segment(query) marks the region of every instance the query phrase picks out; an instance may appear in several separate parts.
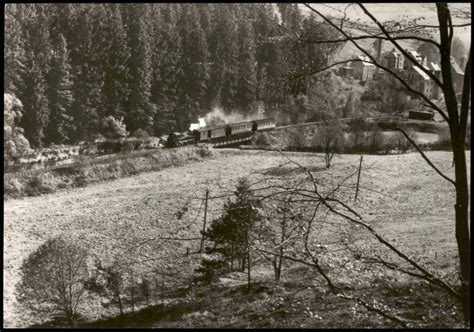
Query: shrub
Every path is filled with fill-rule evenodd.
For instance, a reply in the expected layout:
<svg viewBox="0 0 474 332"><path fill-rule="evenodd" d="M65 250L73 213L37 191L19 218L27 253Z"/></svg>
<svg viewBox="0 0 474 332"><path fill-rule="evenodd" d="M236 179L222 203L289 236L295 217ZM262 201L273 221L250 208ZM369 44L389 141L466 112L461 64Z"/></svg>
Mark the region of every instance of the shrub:
<svg viewBox="0 0 474 332"><path fill-rule="evenodd" d="M367 138L368 140L368 151L372 153L376 153L381 151L383 149L385 142L385 138L381 129L377 124L373 124L370 129L370 131Z"/></svg>
<svg viewBox="0 0 474 332"><path fill-rule="evenodd" d="M141 149L143 145L143 141L139 139L133 138L135 139L127 139L121 142L121 146L120 151L123 152L129 152Z"/></svg>
<svg viewBox="0 0 474 332"><path fill-rule="evenodd" d="M254 145L261 147L267 147L270 145L270 141L267 133L257 133L255 136L253 141Z"/></svg>
<svg viewBox="0 0 474 332"><path fill-rule="evenodd" d="M144 130L142 129L138 129L133 133L133 137L141 139L145 139L149 137L148 133Z"/></svg>
<svg viewBox="0 0 474 332"><path fill-rule="evenodd" d="M13 157L17 157L30 151L30 146L28 141L25 137L23 128L18 126L22 116L22 108L23 106L20 100L13 95L6 93L4 95L4 161L11 161Z"/></svg>
<svg viewBox="0 0 474 332"><path fill-rule="evenodd" d="M101 124L102 126L103 135L108 138L116 139L126 137L127 133L125 125L123 122L123 119L116 119L112 116L109 116L103 119Z"/></svg>
<svg viewBox="0 0 474 332"><path fill-rule="evenodd" d="M365 118L361 116L357 116L349 121L348 124L347 128L348 128L351 135L351 142L353 142L351 149L356 150L363 150L363 143L365 140L365 132L369 126Z"/></svg>
<svg viewBox="0 0 474 332"><path fill-rule="evenodd" d="M344 133L341 124L338 122L326 122L325 125L318 127L317 131L314 137L313 142L314 146L324 152L325 156L325 160L326 168L330 168L332 159L335 153L343 152L344 142Z"/></svg>
<svg viewBox="0 0 474 332"><path fill-rule="evenodd" d="M86 296L84 284L88 277L87 258L87 252L82 248L70 243L64 237L59 237L48 240L44 243L25 260L20 268L21 280L16 289L18 302L26 309L33 313L51 318L61 318L66 320L69 326L74 326L79 316L77 312Z"/></svg>
<svg viewBox="0 0 474 332"><path fill-rule="evenodd" d="M24 194L24 185L16 178L9 178L5 181L4 186L4 198L10 197L15 198L19 198L23 196Z"/></svg>
<svg viewBox="0 0 474 332"><path fill-rule="evenodd" d="M24 192L26 196L38 196L44 194L51 193L55 191L55 186L51 176L44 174L39 174L29 177L24 188Z"/></svg>
<svg viewBox="0 0 474 332"><path fill-rule="evenodd" d="M451 149L452 145L451 144L451 138L449 128L444 128L438 133L439 137L437 145L439 148L446 149Z"/></svg>
<svg viewBox="0 0 474 332"><path fill-rule="evenodd" d="M179 146L179 138L173 133L171 133L168 137L165 145L167 148L171 148Z"/></svg>
<svg viewBox="0 0 474 332"><path fill-rule="evenodd" d="M160 139L156 137L150 137L146 139L143 144L144 144L143 147L145 149L156 149L160 147Z"/></svg>
<svg viewBox="0 0 474 332"><path fill-rule="evenodd" d="M289 132L290 138L289 136L288 149L290 150L294 150L296 151L301 150L305 147L306 143L306 137L304 131L299 128L295 128Z"/></svg>
<svg viewBox="0 0 474 332"><path fill-rule="evenodd" d="M196 282L205 284L210 285L216 282L222 274L228 270L228 265L219 254L215 254L213 255L208 255L201 261L201 265L195 271L197 275L192 279Z"/></svg>
<svg viewBox="0 0 474 332"><path fill-rule="evenodd" d="M401 132L397 132L398 143L397 148L398 146L398 152L400 153L404 153L408 151L412 146L412 145ZM412 130L407 130L406 132L410 139L415 140L416 140L416 132Z"/></svg>
<svg viewBox="0 0 474 332"><path fill-rule="evenodd" d="M205 145L203 146L199 146L197 153L201 158L212 157L214 153L212 149L209 146Z"/></svg>
<svg viewBox="0 0 474 332"><path fill-rule="evenodd" d="M72 182L73 187L84 187L88 184L87 177L84 171L82 170L81 170L74 175Z"/></svg>
<svg viewBox="0 0 474 332"><path fill-rule="evenodd" d="M108 141L97 142L96 145L97 149L99 153L109 153L114 152L116 153L121 151L122 147L122 143L120 141L110 140L106 140Z"/></svg>

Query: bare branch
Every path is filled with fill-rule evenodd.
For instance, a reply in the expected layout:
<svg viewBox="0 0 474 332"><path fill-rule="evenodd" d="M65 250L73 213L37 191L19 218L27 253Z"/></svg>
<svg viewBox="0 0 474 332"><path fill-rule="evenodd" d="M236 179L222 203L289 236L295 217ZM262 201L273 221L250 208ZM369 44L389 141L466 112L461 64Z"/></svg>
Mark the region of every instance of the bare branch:
<svg viewBox="0 0 474 332"><path fill-rule="evenodd" d="M420 97L434 109L440 114L445 121L449 122L449 118L443 111L443 110L436 105L428 98L421 92L413 89L407 82L394 72L377 62L371 54L361 47L358 43L351 39L351 37L344 31L340 29L330 20L325 16L315 9L308 4L303 4L312 11L316 13L332 26L338 30L342 34L347 38L361 51L368 57L374 65L383 70L391 74L395 78L399 81L411 92L415 94Z"/></svg>
<svg viewBox="0 0 474 332"><path fill-rule="evenodd" d="M322 72L335 66L353 61L362 61L358 58L354 58L352 59L346 60L337 62L330 65L326 67L312 71L313 72L304 73L292 76L291 79L296 79L304 76L308 76L316 74Z"/></svg>
<svg viewBox="0 0 474 332"><path fill-rule="evenodd" d="M440 87L444 86L443 85L439 79L433 74L419 63L411 56L399 45L395 39L393 39L380 22L367 10L363 4L359 4L359 5L367 16L369 16L377 25L380 29L385 35L392 44L406 57L417 67L421 70L427 75ZM438 43L438 48L442 47Z"/></svg>
<svg viewBox="0 0 474 332"><path fill-rule="evenodd" d="M334 43L345 42L353 40L378 39L376 40L390 40L389 38L382 36L382 32L381 34L371 35L352 36L349 38L340 39L324 40L318 40L300 39L300 42L319 44L328 43ZM392 40L416 40L433 44L437 47L440 47L440 44L435 41L431 39L417 36L399 36L397 37L392 37Z"/></svg>
<svg viewBox="0 0 474 332"><path fill-rule="evenodd" d="M258 248L254 248L254 250L283 258L309 266L317 270L320 275L324 278L331 292L337 296L345 299L354 301L364 306L368 310L376 313L399 324L404 327L408 326L406 320L395 315L391 315L384 311L369 304L361 298L352 296L346 295L343 289L335 285L321 267L316 259L311 263L304 260L288 256Z"/></svg>
<svg viewBox="0 0 474 332"><path fill-rule="evenodd" d="M421 272L430 279L432 283L446 290L454 296L459 299L460 297L459 293L443 281L427 270L396 248L396 247L386 240L368 224L361 219L358 220L353 218L334 209L334 207L327 203L326 200L322 200L323 204L332 212L342 217L347 220L355 223L362 226L367 230L382 244L388 248L398 256ZM348 208L344 203L335 199L331 199L334 201ZM349 210L355 213L352 209Z"/></svg>
<svg viewBox="0 0 474 332"><path fill-rule="evenodd" d="M381 236L374 228L364 221L361 215L360 215L346 204L338 199L332 198L323 198L319 192L318 192L314 177L308 170L296 162L289 160L303 168L307 174L308 174L315 186L315 189L314 193L320 198L317 201L321 203L329 209L333 213L343 218L347 221L349 221L361 226L371 233L379 242L389 249L399 257L425 275L434 284L446 290L458 299L460 294L443 281L430 272L398 249L392 244ZM338 204L355 216L356 218L350 216L337 210L330 204L327 202L334 202Z"/></svg>
<svg viewBox="0 0 474 332"><path fill-rule="evenodd" d="M400 128L396 127L395 130L400 131L405 137L417 150L430 166L441 176L445 179L452 183L455 187L456 184L455 181L451 179L442 173L429 159L424 153L413 140L409 137L405 131Z"/></svg>

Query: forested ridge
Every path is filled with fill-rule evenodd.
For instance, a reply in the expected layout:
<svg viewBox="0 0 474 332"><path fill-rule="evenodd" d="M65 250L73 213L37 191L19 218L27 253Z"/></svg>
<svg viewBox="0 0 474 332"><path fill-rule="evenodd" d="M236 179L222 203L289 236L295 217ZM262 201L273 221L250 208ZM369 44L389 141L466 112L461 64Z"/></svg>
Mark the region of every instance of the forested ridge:
<svg viewBox="0 0 474 332"><path fill-rule="evenodd" d="M123 121L129 134L141 129L155 136L188 129L189 124L215 107L221 107L224 111L254 114L257 109L263 109L268 117L275 112L290 112L288 105L294 105L297 99L307 95L318 83L318 77L303 76L295 79L295 75L325 66L333 46L304 43L294 36L319 36L333 33L312 16L303 15L296 4L74 4L10 4L5 6L4 79L4 92L15 95L23 105L22 116L18 126L24 129L24 134L33 149L55 144L68 144L96 138L100 133L103 119L112 116Z"/></svg>

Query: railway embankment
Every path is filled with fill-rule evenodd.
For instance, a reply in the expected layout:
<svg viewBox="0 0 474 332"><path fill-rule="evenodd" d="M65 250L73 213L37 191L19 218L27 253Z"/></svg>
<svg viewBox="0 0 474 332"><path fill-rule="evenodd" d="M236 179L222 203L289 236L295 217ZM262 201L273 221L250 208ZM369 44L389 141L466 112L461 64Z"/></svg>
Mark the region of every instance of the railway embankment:
<svg viewBox="0 0 474 332"><path fill-rule="evenodd" d="M202 161L214 157L217 153L207 145L195 145L185 147L147 151L142 151L125 155L110 156L106 158L98 158L88 161L54 167L21 172L4 174L4 200L12 198L21 198L27 196L38 196L55 192L59 190L71 188L84 187L90 184L107 181L151 171L159 171L166 168L180 166L190 163Z"/></svg>

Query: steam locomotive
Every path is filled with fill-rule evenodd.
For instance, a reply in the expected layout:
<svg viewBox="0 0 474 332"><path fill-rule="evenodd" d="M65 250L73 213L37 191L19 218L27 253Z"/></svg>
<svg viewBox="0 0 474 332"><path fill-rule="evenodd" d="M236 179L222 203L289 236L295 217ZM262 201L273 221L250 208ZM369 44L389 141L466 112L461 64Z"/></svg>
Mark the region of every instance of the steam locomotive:
<svg viewBox="0 0 474 332"><path fill-rule="evenodd" d="M227 137L235 136L239 136L245 134L249 134L262 131L273 130L276 126L276 120L273 118L267 118L265 119L259 119L255 120L222 125L211 127L205 127L198 129L194 131L195 139L200 142L204 142Z"/></svg>

